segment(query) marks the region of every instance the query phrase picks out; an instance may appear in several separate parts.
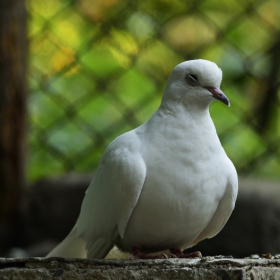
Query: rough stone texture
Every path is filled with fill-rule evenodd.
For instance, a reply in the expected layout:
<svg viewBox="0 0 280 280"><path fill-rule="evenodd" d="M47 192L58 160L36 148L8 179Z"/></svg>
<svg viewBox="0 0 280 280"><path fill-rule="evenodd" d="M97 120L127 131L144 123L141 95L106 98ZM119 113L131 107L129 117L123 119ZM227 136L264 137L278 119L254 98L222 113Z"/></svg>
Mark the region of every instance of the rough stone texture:
<svg viewBox="0 0 280 280"><path fill-rule="evenodd" d="M140 279L150 280L155 279L193 279L197 280L204 279L212 280L221 279L223 280L228 279L280 279L280 259L238 259L208 257L200 259L178 259L156 260L135 260L131 261L109 260L63 259L65 258L20 258L16 259L8 258L0 258L0 279L7 280L13 279L44 280L52 279L59 280L65 279L69 280L74 279Z"/></svg>

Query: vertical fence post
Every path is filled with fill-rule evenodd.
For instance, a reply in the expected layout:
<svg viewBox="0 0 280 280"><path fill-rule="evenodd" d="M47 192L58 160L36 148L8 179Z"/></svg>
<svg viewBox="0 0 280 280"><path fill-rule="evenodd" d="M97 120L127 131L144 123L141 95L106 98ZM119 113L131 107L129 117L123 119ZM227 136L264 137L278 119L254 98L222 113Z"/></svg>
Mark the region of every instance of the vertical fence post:
<svg viewBox="0 0 280 280"><path fill-rule="evenodd" d="M0 253L14 242L15 236L18 235L18 208L21 191L24 185L24 153L25 149L26 111L26 20L25 1L21 0L1 0L0 3Z"/></svg>

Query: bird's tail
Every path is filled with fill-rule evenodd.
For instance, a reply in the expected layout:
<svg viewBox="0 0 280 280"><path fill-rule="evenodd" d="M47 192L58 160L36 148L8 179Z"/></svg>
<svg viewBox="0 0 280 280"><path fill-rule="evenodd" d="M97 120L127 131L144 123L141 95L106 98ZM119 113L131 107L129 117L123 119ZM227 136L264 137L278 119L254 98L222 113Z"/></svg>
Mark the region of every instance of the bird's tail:
<svg viewBox="0 0 280 280"><path fill-rule="evenodd" d="M46 257L54 257L75 258L86 258L87 256L86 245L85 241L81 238L77 238L77 225L75 225L72 230L65 239L54 248ZM129 255L129 254L121 251L116 247L114 247L108 254L105 259L128 259Z"/></svg>
<svg viewBox="0 0 280 280"><path fill-rule="evenodd" d="M107 255L105 259L128 259L130 254L125 252L120 251L116 246L114 247L113 247Z"/></svg>
<svg viewBox="0 0 280 280"><path fill-rule="evenodd" d="M86 246L85 242L82 238L78 238L77 235L77 225L75 225L72 230L67 237L50 252L46 257L55 257L76 258L85 258L87 257Z"/></svg>

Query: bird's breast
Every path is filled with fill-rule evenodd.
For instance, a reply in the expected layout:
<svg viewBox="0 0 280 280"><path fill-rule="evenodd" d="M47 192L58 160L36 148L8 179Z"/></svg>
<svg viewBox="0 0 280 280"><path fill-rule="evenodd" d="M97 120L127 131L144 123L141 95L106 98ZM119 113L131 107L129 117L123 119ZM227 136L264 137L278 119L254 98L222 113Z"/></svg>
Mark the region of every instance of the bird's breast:
<svg viewBox="0 0 280 280"><path fill-rule="evenodd" d="M146 159L147 169L146 179L140 197L128 223L123 242L123 248L129 250L128 246L138 246L144 248L155 248L155 251L181 245L193 241L196 237L207 225L216 211L219 202L225 191L227 180L225 172L218 173L211 172L220 165L219 156L211 157L211 154L203 152L189 145L185 145L183 149L178 149L179 142L172 149L160 150L160 146L150 149L149 159ZM197 156L203 158L203 160L196 160Z"/></svg>

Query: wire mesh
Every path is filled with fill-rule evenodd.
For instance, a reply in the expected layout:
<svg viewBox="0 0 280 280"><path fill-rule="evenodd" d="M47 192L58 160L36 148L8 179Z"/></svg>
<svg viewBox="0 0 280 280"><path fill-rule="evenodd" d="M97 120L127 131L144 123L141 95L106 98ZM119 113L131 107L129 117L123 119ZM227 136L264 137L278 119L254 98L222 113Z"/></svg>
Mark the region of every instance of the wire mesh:
<svg viewBox="0 0 280 280"><path fill-rule="evenodd" d="M231 100L231 109L217 102L211 105L211 113L223 146L241 174L280 177L280 152L279 148L280 132L279 120L280 6L278 0L250 1L233 0L225 1L210 0L190 1L171 0L141 1L117 0L27 0L26 5L29 16L29 135L29 151L28 174L30 179L72 171L83 172L94 170L106 146L117 136L143 123L158 108L167 77L174 66L185 60L201 58L216 62L223 71L222 89Z"/></svg>

